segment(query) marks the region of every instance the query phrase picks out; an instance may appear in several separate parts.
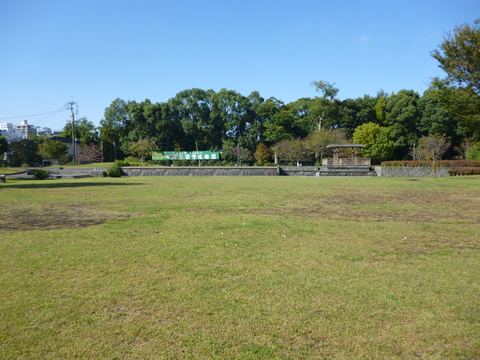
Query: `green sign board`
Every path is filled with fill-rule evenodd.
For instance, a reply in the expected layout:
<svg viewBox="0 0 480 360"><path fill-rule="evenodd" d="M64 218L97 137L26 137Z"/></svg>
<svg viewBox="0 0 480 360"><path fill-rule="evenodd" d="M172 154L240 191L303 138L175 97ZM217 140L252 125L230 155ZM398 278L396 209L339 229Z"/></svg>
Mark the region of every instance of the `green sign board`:
<svg viewBox="0 0 480 360"><path fill-rule="evenodd" d="M220 152L200 151L195 151L191 152L183 151L176 152L172 151L166 151L162 152L152 152L152 160L220 160Z"/></svg>

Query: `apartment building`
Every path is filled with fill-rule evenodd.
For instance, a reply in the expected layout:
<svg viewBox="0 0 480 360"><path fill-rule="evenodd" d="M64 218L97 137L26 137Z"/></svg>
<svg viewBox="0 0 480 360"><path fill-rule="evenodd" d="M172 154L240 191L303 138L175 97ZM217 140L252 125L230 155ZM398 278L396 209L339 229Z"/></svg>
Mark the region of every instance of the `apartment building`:
<svg viewBox="0 0 480 360"><path fill-rule="evenodd" d="M24 134L23 130L19 129L16 129L12 123L0 123L0 136L5 137L9 143L21 140L24 138Z"/></svg>
<svg viewBox="0 0 480 360"><path fill-rule="evenodd" d="M21 130L23 134L23 139L27 139L30 135L37 135L37 131L34 125L29 125L27 121L28 120L22 120L20 125L13 125L14 129L19 130Z"/></svg>

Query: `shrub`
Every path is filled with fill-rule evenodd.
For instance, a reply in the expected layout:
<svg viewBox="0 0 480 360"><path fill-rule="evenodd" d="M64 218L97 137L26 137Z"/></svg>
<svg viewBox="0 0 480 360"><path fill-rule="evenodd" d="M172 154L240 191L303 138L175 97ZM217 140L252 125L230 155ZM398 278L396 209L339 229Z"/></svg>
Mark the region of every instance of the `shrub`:
<svg viewBox="0 0 480 360"><path fill-rule="evenodd" d="M140 163L141 161L140 159L133 156L129 156L125 158L124 161L130 163L130 164L135 163Z"/></svg>
<svg viewBox="0 0 480 360"><path fill-rule="evenodd" d="M114 162L114 165L119 167L126 166L147 166L150 164L143 162L142 162L138 159L134 157L129 156L123 160L116 160L118 161Z"/></svg>
<svg viewBox="0 0 480 360"><path fill-rule="evenodd" d="M50 175L50 171L48 170L40 169L36 169L33 174L35 178L39 180L43 180L49 177Z"/></svg>
<svg viewBox="0 0 480 360"><path fill-rule="evenodd" d="M106 171L106 175L110 177L121 177L121 170L119 166L113 165Z"/></svg>
<svg viewBox="0 0 480 360"><path fill-rule="evenodd" d="M437 166L440 167L462 168L465 167L480 167L480 161L470 160L441 160L437 162ZM381 166L386 167L432 167L432 161L385 161L381 163Z"/></svg>
<svg viewBox="0 0 480 360"><path fill-rule="evenodd" d="M172 161L166 160L148 160L147 163L149 165L166 166L170 166L172 165Z"/></svg>
<svg viewBox="0 0 480 360"><path fill-rule="evenodd" d="M448 173L450 176L467 175L480 175L480 167L474 167L472 168L462 168L450 169L449 168Z"/></svg>
<svg viewBox="0 0 480 360"><path fill-rule="evenodd" d="M115 161L113 165L117 167L128 166L129 166L128 162L127 165L124 160L118 160L116 161Z"/></svg>

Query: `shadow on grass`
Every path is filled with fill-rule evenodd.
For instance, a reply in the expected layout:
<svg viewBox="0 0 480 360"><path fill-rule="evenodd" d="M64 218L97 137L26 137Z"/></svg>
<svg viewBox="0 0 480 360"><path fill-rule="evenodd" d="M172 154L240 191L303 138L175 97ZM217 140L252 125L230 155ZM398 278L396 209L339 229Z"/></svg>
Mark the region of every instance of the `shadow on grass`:
<svg viewBox="0 0 480 360"><path fill-rule="evenodd" d="M8 179L6 184L0 184L0 189L4 188L27 189L32 189L63 188L86 187L111 186L122 186L141 185L145 185L141 183L110 182L97 182L93 183L87 182L58 182L58 180L55 180L43 183L44 182L38 182L32 183L27 180L21 183L16 182L14 183L8 183Z"/></svg>

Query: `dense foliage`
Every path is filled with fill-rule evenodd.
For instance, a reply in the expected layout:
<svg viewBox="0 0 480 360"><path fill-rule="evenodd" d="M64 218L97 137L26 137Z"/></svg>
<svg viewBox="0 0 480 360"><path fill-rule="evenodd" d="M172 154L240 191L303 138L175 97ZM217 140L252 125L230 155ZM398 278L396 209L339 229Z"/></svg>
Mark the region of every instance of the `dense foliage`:
<svg viewBox="0 0 480 360"><path fill-rule="evenodd" d="M441 107L428 90L421 96L412 90L404 90L391 94L380 93L375 98L367 95L361 98L340 100L323 96L303 99L286 104L275 98L263 99L257 91L245 96L235 91L223 89L218 92L212 90L191 89L182 91L166 102L153 104L149 99L142 102L115 99L106 110L100 126L100 135L103 140L105 161L110 161L130 155L142 157L132 146L146 139L152 142L158 151L213 151L224 150L227 155L233 147L254 154L260 142L272 150L282 148L275 154L285 162L313 162L324 155L322 139L329 140L321 131L338 131L343 142L352 141L353 134L357 132L356 140L367 144L366 154L378 162L384 160L403 160L412 159L412 151L424 135L443 134L451 145L447 157L465 156L459 150L463 141L474 142L479 139L475 136L469 138L464 127L460 125L458 117ZM292 144L305 139L318 140L303 144ZM286 145L295 151L286 150ZM374 128L375 134L368 134ZM245 157L253 160L253 155Z"/></svg>
<svg viewBox="0 0 480 360"><path fill-rule="evenodd" d="M41 155L39 153L39 145L37 141L30 139L26 139L10 143L10 150L8 153L8 165L13 167L26 166L36 166L40 163L41 159Z"/></svg>
<svg viewBox="0 0 480 360"><path fill-rule="evenodd" d="M444 40L439 49L434 51L432 55L439 63L441 68L445 71L446 75L444 78L435 78L432 84L433 91L433 96L441 103L443 107L456 116L468 130L478 136L480 133L480 19L477 19L473 25L466 24L455 28L453 33L449 33Z"/></svg>
<svg viewBox="0 0 480 360"><path fill-rule="evenodd" d="M42 157L50 159L55 159L61 162L67 162L68 158L68 147L60 141L56 141L46 138L39 146L39 151Z"/></svg>

